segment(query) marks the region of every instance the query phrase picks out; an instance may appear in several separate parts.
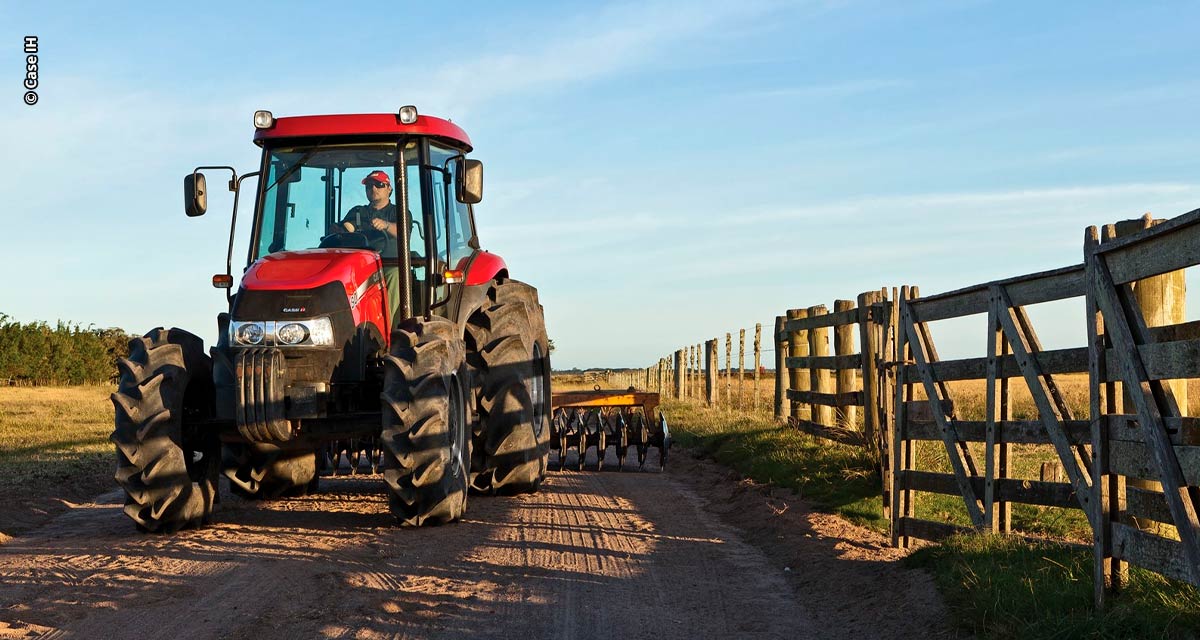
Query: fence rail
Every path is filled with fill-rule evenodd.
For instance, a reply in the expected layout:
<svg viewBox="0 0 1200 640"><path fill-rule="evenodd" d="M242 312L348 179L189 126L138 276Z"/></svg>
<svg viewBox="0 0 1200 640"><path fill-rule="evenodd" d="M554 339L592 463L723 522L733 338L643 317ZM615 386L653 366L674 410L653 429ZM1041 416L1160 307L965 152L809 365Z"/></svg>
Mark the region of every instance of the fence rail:
<svg viewBox="0 0 1200 640"><path fill-rule="evenodd" d="M894 545L907 546L914 539L933 540L968 530L1012 531L1011 507L1015 503L1080 510L1094 533L1096 606L1124 583L1127 562L1200 587L1200 418L1188 416L1186 379L1200 378L1200 322L1183 320L1183 268L1200 265L1200 209L1163 222L1144 218L1086 230L1082 263L922 297L916 286L862 293L856 301L836 300L832 312L822 305L790 310L775 319L775 418L815 436L872 450L879 460L884 504ZM716 381L717 339L667 358L645 373L662 388L670 375L676 397L699 397L711 404L721 395ZM1086 304L1086 347L1044 349L1027 306L1074 299ZM940 359L929 323L978 315L986 316L984 357ZM960 497L970 526L917 517L914 505L917 492ZM1040 479L1014 476L1014 445L1042 445L1057 461L1043 461ZM984 386L983 416L966 416L953 394L973 381ZM920 443L940 443L949 471L920 467L915 452ZM1088 406L1071 406L1063 390L1063 376L1087 377ZM1014 417L1014 393L1027 393L1033 404L1033 418ZM730 371L730 339L726 336L726 372Z"/></svg>

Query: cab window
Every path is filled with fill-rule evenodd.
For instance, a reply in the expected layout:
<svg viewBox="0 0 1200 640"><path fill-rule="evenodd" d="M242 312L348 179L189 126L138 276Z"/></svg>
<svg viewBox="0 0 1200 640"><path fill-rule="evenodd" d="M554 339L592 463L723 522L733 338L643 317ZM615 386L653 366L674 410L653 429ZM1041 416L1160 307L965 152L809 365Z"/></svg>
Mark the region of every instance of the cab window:
<svg viewBox="0 0 1200 640"><path fill-rule="evenodd" d="M463 268L473 251L470 244L473 235L469 205L458 202L455 193L457 163L447 161L461 154L455 150L431 144L431 176L433 184L434 209L437 226L437 252L440 258L448 262L452 268ZM447 222L447 209L449 213Z"/></svg>

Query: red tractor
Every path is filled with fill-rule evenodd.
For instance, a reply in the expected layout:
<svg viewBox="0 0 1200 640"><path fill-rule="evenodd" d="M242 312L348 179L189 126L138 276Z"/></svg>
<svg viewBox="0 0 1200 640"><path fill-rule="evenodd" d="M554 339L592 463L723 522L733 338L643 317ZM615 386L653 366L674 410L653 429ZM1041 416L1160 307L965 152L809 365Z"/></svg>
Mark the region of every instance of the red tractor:
<svg viewBox="0 0 1200 640"><path fill-rule="evenodd" d="M114 396L117 480L126 493L124 512L144 531L168 532L205 523L213 512L219 476L225 475L234 493L254 499L303 494L316 488L322 463L336 467L345 442L377 452L392 511L403 526L454 522L466 511L468 490L484 494L535 491L546 474L550 432L550 361L543 314L535 288L511 278L503 259L480 248L471 207L482 198L482 164L465 156L473 149L466 132L448 120L422 115L409 105L392 114L336 115L277 118L265 110L254 113L255 141L263 150L259 171L239 176L232 167L200 167L184 178L186 215L201 216L208 206L204 170L231 171L229 189L235 193L226 272L213 277L214 286L227 289L229 312L219 314L217 343L205 354L201 338L178 329L156 329L131 343L130 358L120 361L120 385ZM244 179L258 177L247 264L235 293L231 269L238 197Z"/></svg>

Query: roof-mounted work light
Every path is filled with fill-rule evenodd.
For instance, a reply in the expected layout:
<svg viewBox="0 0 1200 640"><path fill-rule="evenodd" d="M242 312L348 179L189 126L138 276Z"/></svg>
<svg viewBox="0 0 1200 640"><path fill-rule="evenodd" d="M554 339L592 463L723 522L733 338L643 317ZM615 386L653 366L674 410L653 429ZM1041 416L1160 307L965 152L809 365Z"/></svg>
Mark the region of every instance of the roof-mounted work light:
<svg viewBox="0 0 1200 640"><path fill-rule="evenodd" d="M254 113L253 122L256 129L269 129L275 124L275 120L271 111L263 110L259 110Z"/></svg>
<svg viewBox="0 0 1200 640"><path fill-rule="evenodd" d="M413 105L407 105L400 108L399 115L400 123L408 125L413 124L417 121L418 115L417 108Z"/></svg>

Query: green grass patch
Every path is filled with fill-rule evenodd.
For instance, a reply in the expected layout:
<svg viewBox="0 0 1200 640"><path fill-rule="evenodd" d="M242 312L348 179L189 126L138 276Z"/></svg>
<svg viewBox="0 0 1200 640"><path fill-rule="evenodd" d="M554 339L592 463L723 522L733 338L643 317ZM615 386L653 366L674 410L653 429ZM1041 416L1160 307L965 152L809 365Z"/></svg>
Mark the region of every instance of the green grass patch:
<svg viewBox="0 0 1200 640"><path fill-rule="evenodd" d="M1009 536L976 534L947 538L942 544L916 550L905 563L930 571L960 627L984 639L1135 638L1200 638L1200 590L1135 567L1130 569L1128 586L1120 593L1110 598L1104 611L1098 614L1093 607L1093 553L1089 550L1047 542L1033 542Z"/></svg>
<svg viewBox="0 0 1200 640"><path fill-rule="evenodd" d="M757 481L769 482L792 489L818 507L879 531L886 531L887 523L883 516L880 494L880 479L869 456L861 449L823 441L793 429L776 425L770 414L711 409L690 402L668 401L663 405L673 436L686 446L699 451Z"/></svg>

